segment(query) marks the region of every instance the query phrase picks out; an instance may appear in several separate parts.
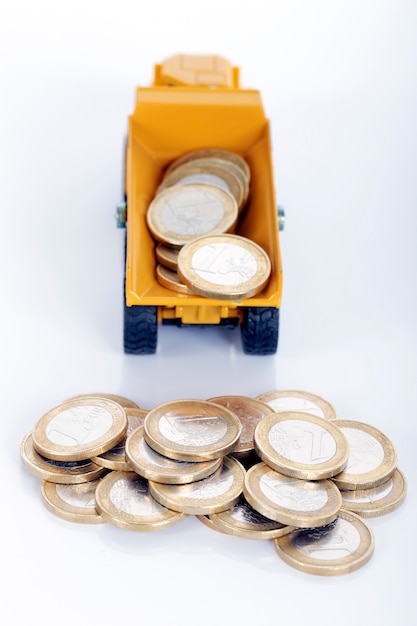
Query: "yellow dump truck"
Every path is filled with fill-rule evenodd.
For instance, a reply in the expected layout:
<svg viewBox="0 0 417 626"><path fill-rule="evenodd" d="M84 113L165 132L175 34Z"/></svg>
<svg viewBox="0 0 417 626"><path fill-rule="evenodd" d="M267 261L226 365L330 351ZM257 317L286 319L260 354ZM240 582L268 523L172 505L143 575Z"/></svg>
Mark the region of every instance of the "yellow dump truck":
<svg viewBox="0 0 417 626"><path fill-rule="evenodd" d="M176 55L155 66L153 85L137 88L134 111L129 118L125 165L125 199L117 207L117 222L119 227L126 227L125 299L124 308L124 352L130 354L151 354L157 351L158 324L240 327L243 351L247 354L263 355L274 354L277 350L282 289L282 269L279 238L285 216L278 211L275 195L269 123L264 111L260 94L256 89L241 89L238 69L220 56ZM157 243L148 226L146 214L165 172L172 162L186 154L200 149L218 149L232 152L244 158L250 169L250 186L245 208L236 225L234 233L254 242L266 252L271 262L270 276L262 291L250 297L238 298L213 298L194 293L180 293L166 287L157 279L155 250Z"/></svg>

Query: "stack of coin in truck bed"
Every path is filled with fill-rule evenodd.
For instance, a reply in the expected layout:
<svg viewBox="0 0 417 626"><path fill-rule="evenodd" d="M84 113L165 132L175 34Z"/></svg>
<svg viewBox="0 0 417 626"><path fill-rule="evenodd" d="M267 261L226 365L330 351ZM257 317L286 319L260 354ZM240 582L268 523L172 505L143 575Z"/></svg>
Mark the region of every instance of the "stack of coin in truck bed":
<svg viewBox="0 0 417 626"><path fill-rule="evenodd" d="M157 262L156 273L158 282L173 291L191 295L196 294L212 298L231 299L251 297L263 289L269 278L271 270L270 259L264 250L250 239L234 234L239 218L248 200L250 185L250 169L244 158L233 152L221 149L203 149L190 152L173 161L166 169L155 196L147 210L147 223L150 231L157 243L155 251Z"/></svg>
<svg viewBox="0 0 417 626"><path fill-rule="evenodd" d="M359 421L339 419L331 403L314 394L292 390L266 392L256 398L244 396L218 396L203 400L193 399L173 400L148 410L121 396L109 394L84 394L66 400L43 415L21 442L21 458L27 470L42 479L41 492L44 503L50 512L68 521L91 524L110 523L120 528L137 531L154 531L170 527L193 515L212 530L241 537L272 540L277 553L285 562L302 571L319 575L338 575L356 570L370 559L374 550L374 533L365 518L388 514L403 503L406 493L406 480L398 468L395 447L386 435L374 427Z"/></svg>

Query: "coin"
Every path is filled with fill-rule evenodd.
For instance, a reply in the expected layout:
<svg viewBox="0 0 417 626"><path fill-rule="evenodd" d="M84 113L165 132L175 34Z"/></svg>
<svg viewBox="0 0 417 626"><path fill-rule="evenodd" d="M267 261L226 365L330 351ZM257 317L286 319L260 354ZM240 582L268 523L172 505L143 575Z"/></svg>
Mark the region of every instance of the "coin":
<svg viewBox="0 0 417 626"><path fill-rule="evenodd" d="M289 534L274 540L274 545L279 556L289 565L307 573L325 576L330 576L346 574L358 569L368 562L374 552L374 536L371 527L362 519L353 513L341 510L336 519L331 523L319 528L295 530Z"/></svg>
<svg viewBox="0 0 417 626"><path fill-rule="evenodd" d="M144 422L144 437L149 446L164 456L173 459L187 461L200 461L218 459L234 449L242 430L240 420L232 411L214 403L200 400L186 399L173 401L159 405L149 412Z"/></svg>
<svg viewBox="0 0 417 626"><path fill-rule="evenodd" d="M205 148L201 149L190 151L171 162L165 171L164 177L176 168L191 160L202 158L219 158L225 160L229 160L240 168L248 184L249 184L251 176L251 170L246 160L240 155L232 151L218 148Z"/></svg>
<svg viewBox="0 0 417 626"><path fill-rule="evenodd" d="M219 187L202 183L178 185L163 190L154 198L148 208L146 216L148 227L155 239L178 248L199 236L223 233L233 228L237 220L238 207L235 199L229 192Z"/></svg>
<svg viewBox="0 0 417 626"><path fill-rule="evenodd" d="M26 469L32 474L45 481L64 484L78 484L91 481L100 477L105 473L105 469L96 464L90 460L76 461L71 462L55 461L42 456L35 450L31 433L28 433L21 442L21 458Z"/></svg>
<svg viewBox="0 0 417 626"><path fill-rule="evenodd" d="M209 520L215 528L227 534L250 539L272 539L287 534L292 531L294 527L281 524L264 516L253 508L247 501L242 494L233 507L222 512L209 515Z"/></svg>
<svg viewBox="0 0 417 626"><path fill-rule="evenodd" d="M283 412L268 415L256 426L254 437L254 447L261 459L272 468L288 476L308 480L317 480L332 477L339 473L346 465L349 454L349 447L346 438L339 427L333 422L313 415L296 412Z"/></svg>
<svg viewBox="0 0 417 626"><path fill-rule="evenodd" d="M226 510L235 504L242 492L244 483L245 471L242 465L237 460L230 457L225 457L221 466L216 472L204 479L185 485L172 485L157 483L149 480L149 490L156 500L165 506L183 513L198 515L206 515Z"/></svg>
<svg viewBox="0 0 417 626"><path fill-rule="evenodd" d="M125 435L114 447L100 455L92 458L92 460L99 465L105 468L113 470L128 471L133 470L126 455L126 441L128 436L136 429L142 426L145 418L149 410L129 408L130 409L125 409L128 425L127 430Z"/></svg>
<svg viewBox="0 0 417 626"><path fill-rule="evenodd" d="M229 161L211 158L199 158L183 164L168 174L165 175L157 190L157 194L166 189L175 185L179 185L197 183L202 183L219 187L229 192L236 200L238 211L241 210L245 197L245 181L239 168Z"/></svg>
<svg viewBox="0 0 417 626"><path fill-rule="evenodd" d="M180 461L168 458L153 450L146 442L144 438L144 430L141 426L127 438L126 449L126 454L130 462L131 468L140 475L150 480L168 484L184 484L199 480L208 476L216 471L222 462L222 457L211 461L199 462Z"/></svg>
<svg viewBox="0 0 417 626"><path fill-rule="evenodd" d="M191 241L180 250L178 257L178 274L181 280L195 292L206 297L233 300L251 297L261 291L268 282L271 271L270 259L264 250L254 242L238 235L223 234L215 236L200 237Z"/></svg>
<svg viewBox="0 0 417 626"><path fill-rule="evenodd" d="M94 397L109 399L119 404L124 408L141 408L137 404L128 398L120 395L115 394L101 393L91 393L89 394L83 394L71 397L66 401L71 401L76 400L80 398L91 397L96 398Z"/></svg>
<svg viewBox="0 0 417 626"><path fill-rule="evenodd" d="M309 413L329 420L336 419L336 412L334 408L328 401L317 395L305 391L289 390L269 391L258 396L257 399L270 405L276 413L281 412L289 412L293 411Z"/></svg>
<svg viewBox="0 0 417 626"><path fill-rule="evenodd" d="M171 247L161 242L155 247L155 254L157 259L161 265L176 272L177 268L177 261L179 249Z"/></svg>
<svg viewBox="0 0 417 626"><path fill-rule="evenodd" d="M157 502L150 493L147 480L133 472L114 471L108 474L97 487L96 492L97 508L106 521L120 528L137 531L155 531L170 527L184 520L187 515L170 510Z"/></svg>
<svg viewBox="0 0 417 626"><path fill-rule="evenodd" d="M173 291L180 293L191 295L195 295L191 289L186 285L182 283L177 273L167 268L162 265L158 264L156 268L156 276L159 283L163 286Z"/></svg>
<svg viewBox="0 0 417 626"><path fill-rule="evenodd" d="M243 492L247 500L253 508L265 516L282 524L302 528L309 528L324 525L334 520L341 508L342 500L339 490L331 480L311 481L299 479L286 476L277 472L263 462L247 470Z"/></svg>
<svg viewBox="0 0 417 626"><path fill-rule="evenodd" d="M112 448L124 435L127 429L127 420L125 410L118 404L111 400L97 397L85 397L64 402L49 411L37 421L32 432L33 444L37 452L53 460L72 461L82 460L96 456Z"/></svg>
<svg viewBox="0 0 417 626"><path fill-rule="evenodd" d="M96 508L95 493L96 488L102 478L92 481L80 484L60 484L43 481L41 487L41 492L43 500L47 508L50 512L64 520L76 523L95 524L103 523L105 521L98 512Z"/></svg>
<svg viewBox="0 0 417 626"><path fill-rule="evenodd" d="M396 451L392 443L387 436L378 429L365 423L353 420L339 420L335 421L348 442L350 451L347 464L343 471L332 478L339 489L349 490L373 488L387 481L392 475L396 467L397 459Z"/></svg>
<svg viewBox="0 0 417 626"><path fill-rule="evenodd" d="M242 431L238 442L233 452L233 456L240 458L249 454L254 448L253 438L255 427L264 416L273 412L273 409L267 404L253 398L247 396L233 395L226 395L209 398L209 401L222 405L235 413L241 421L242 427Z"/></svg>
<svg viewBox="0 0 417 626"><path fill-rule="evenodd" d="M389 480L374 488L353 490L347 491L341 489L341 493L343 504L343 508L366 518L378 517L392 512L398 508L403 502L406 496L407 486L405 476L397 467Z"/></svg>

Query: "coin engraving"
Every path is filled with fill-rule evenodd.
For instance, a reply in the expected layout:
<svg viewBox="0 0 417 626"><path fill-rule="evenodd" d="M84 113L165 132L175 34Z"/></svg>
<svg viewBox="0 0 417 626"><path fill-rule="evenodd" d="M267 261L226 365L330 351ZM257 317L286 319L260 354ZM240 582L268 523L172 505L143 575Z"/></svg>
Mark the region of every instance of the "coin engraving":
<svg viewBox="0 0 417 626"><path fill-rule="evenodd" d="M342 427L341 428L347 439L349 444L350 452L347 464L344 470L345 473L349 473L360 474L370 472L380 466L384 458L384 450L381 444L370 434L361 430L353 428Z"/></svg>
<svg viewBox="0 0 417 626"><path fill-rule="evenodd" d="M271 427L269 434L269 442L271 446L277 453L286 458L298 463L319 464L329 460L336 454L336 441L330 433L319 425L299 420L292 420L278 423Z"/></svg>
<svg viewBox="0 0 417 626"><path fill-rule="evenodd" d="M158 426L161 433L167 440L186 446L203 446L212 444L218 441L227 434L227 424L218 416L196 415L191 417L174 415L167 413L160 418Z"/></svg>
<svg viewBox="0 0 417 626"><path fill-rule="evenodd" d="M72 506L82 508L95 508L95 490L97 483L95 480L94 482L81 485L57 484L56 487L56 493L63 501Z"/></svg>
<svg viewBox="0 0 417 626"><path fill-rule="evenodd" d="M319 510L325 506L328 501L327 491L320 485L294 479L287 479L279 476L274 472L270 472L261 476L259 483L261 490L268 499L280 506L291 510L307 512Z"/></svg>
<svg viewBox="0 0 417 626"><path fill-rule="evenodd" d="M109 494L110 500L115 507L127 514L135 516L140 516L153 515L163 513L165 509L150 496L148 490L146 482L139 477L135 480L130 480L123 478L117 480L111 488Z"/></svg>
<svg viewBox="0 0 417 626"><path fill-rule="evenodd" d="M223 467L218 470L212 475L200 481L198 481L190 485L181 486L178 490L181 495L185 497L189 496L193 499L202 500L213 498L223 495L232 487L234 480L234 476L227 466L223 465Z"/></svg>
<svg viewBox="0 0 417 626"><path fill-rule="evenodd" d="M258 268L257 262L255 258L249 251L244 249L240 246L230 243L213 243L199 247L192 257L192 267L199 277L218 285L229 286L235 286L248 281L255 276Z"/></svg>
<svg viewBox="0 0 417 626"><path fill-rule="evenodd" d="M223 217L224 213L224 207L220 199L210 194L206 191L201 191L185 189L182 193L167 200L161 208L160 217L161 222L165 228L169 231L179 235L201 235L213 229L219 224Z"/></svg>
<svg viewBox="0 0 417 626"><path fill-rule="evenodd" d="M336 560L347 557L353 554L359 547L361 539L358 531L351 523L344 519L339 517L334 522L322 527L311 529L304 529L296 532L291 539L292 545L303 554L308 557L320 560Z"/></svg>
<svg viewBox="0 0 417 626"><path fill-rule="evenodd" d="M110 429L113 423L113 418L110 412L102 407L91 405L78 406L67 409L57 414L46 427L45 433L48 439L55 444L66 446L76 446L92 442L101 437Z"/></svg>

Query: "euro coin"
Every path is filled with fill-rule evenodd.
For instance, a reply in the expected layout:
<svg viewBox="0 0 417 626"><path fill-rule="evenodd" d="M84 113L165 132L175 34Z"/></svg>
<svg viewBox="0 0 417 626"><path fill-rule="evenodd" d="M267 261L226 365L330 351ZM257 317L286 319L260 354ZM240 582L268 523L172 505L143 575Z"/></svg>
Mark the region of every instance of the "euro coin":
<svg viewBox="0 0 417 626"><path fill-rule="evenodd" d="M149 492L148 481L134 472L125 472L113 471L102 479L96 490L96 499L97 507L103 518L109 523L124 529L144 532L161 530L172 526L184 520L186 515L168 509L156 501Z"/></svg>
<svg viewBox="0 0 417 626"><path fill-rule="evenodd" d="M176 168L190 161L201 158L219 158L224 160L228 160L233 163L238 167L239 167L248 184L250 183L251 175L251 171L248 163L243 157L234 151L218 148L204 148L196 150L190 151L173 160L166 169L164 176L166 176Z"/></svg>
<svg viewBox="0 0 417 626"><path fill-rule="evenodd" d="M405 500L407 489L407 484L404 474L396 467L392 476L387 481L376 487L367 489L350 490L350 491L341 490L341 494L343 503L343 508L359 515L365 518L379 517L390 513L396 510Z"/></svg>
<svg viewBox="0 0 417 626"><path fill-rule="evenodd" d="M76 400L80 398L92 397L103 398L112 400L117 403L124 408L141 408L135 402L123 396L117 394L101 393L95 393L83 394L71 397L66 401L71 401Z"/></svg>
<svg viewBox="0 0 417 626"><path fill-rule="evenodd" d="M118 404L111 400L97 397L85 397L64 402L47 412L36 424L32 432L33 444L38 453L53 460L72 461L88 459L98 455L110 449L125 435L127 428L127 420L125 410Z"/></svg>
<svg viewBox="0 0 417 626"><path fill-rule="evenodd" d="M253 508L268 518L293 527L310 528L327 524L335 519L342 505L342 498L339 490L331 480L311 481L292 478L279 473L272 469L263 462L249 469L246 473L244 491L245 498Z"/></svg>
<svg viewBox="0 0 417 626"><path fill-rule="evenodd" d="M347 463L349 452L348 442L341 429L337 426L335 421L331 421L312 415L299 412L283 412L268 415L256 426L254 437L254 447L261 459L272 468L279 472L291 477L309 480L318 480L328 478L340 473Z"/></svg>
<svg viewBox="0 0 417 626"><path fill-rule="evenodd" d="M289 534L274 540L276 550L281 559L291 566L306 573L324 576L343 575L354 571L365 565L372 556L374 549L374 536L371 527L361 518L353 513L341 510L334 521L325 526L311 529L298 529Z"/></svg>
<svg viewBox="0 0 417 626"><path fill-rule="evenodd" d="M271 271L270 259L264 250L254 242L238 235L225 234L214 236L199 237L183 246L178 255L178 274L181 280L194 292L207 297L225 300L234 300L248 298L260 292L266 285L269 279Z"/></svg>
<svg viewBox="0 0 417 626"><path fill-rule="evenodd" d="M100 477L105 473L105 469L91 460L76 461L68 462L51 460L39 454L34 448L31 432L23 438L21 445L21 458L26 469L32 474L41 479L49 482L65 484L78 484L95 480Z"/></svg>
<svg viewBox="0 0 417 626"><path fill-rule="evenodd" d="M242 493L245 474L245 470L237 460L230 457L225 457L219 469L207 478L185 485L169 485L149 481L149 488L151 493L156 500L168 508L187 514L206 515L226 510L235 504Z"/></svg>
<svg viewBox="0 0 417 626"><path fill-rule="evenodd" d="M388 437L378 429L365 423L353 420L343 420L339 419L335 421L348 442L350 451L346 467L337 476L332 477L338 488L344 490L367 489L376 487L389 479L396 468L397 458L396 450Z"/></svg>
<svg viewBox="0 0 417 626"><path fill-rule="evenodd" d="M202 183L195 183L170 187L160 192L149 205L146 216L148 226L151 233L156 240L178 248L199 236L218 234L226 232L233 228L237 221L238 209L236 201L230 193L222 188Z"/></svg>
<svg viewBox="0 0 417 626"><path fill-rule="evenodd" d="M145 442L143 428L144 427L140 427L127 438L126 449L126 454L130 462L131 468L140 475L150 480L168 484L184 484L196 481L206 477L215 472L222 463L222 457L211 461L199 462L179 461L165 457L154 450Z"/></svg>
<svg viewBox="0 0 417 626"><path fill-rule="evenodd" d="M92 481L80 484L60 484L43 481L41 487L41 492L44 503L49 511L58 517L67 521L84 524L99 524L105 522L96 509L95 492L97 486L102 478Z"/></svg>
<svg viewBox="0 0 417 626"><path fill-rule="evenodd" d="M235 413L241 421L242 427L242 432L233 453L236 458L242 458L250 453L254 448L253 436L256 426L265 415L272 413L273 409L267 404L253 398L247 396L233 395L225 395L209 398L209 401L222 405Z"/></svg>
<svg viewBox="0 0 417 626"><path fill-rule="evenodd" d="M92 459L96 464L111 470L128 471L133 470L126 454L126 444L127 438L133 431L142 426L148 411L144 409L138 409L130 408L125 410L128 424L127 430L125 435L116 445L106 452Z"/></svg>
<svg viewBox="0 0 417 626"><path fill-rule="evenodd" d="M155 253L157 261L163 266L176 272L177 268L177 262L179 249L170 246L159 242L155 249Z"/></svg>
<svg viewBox="0 0 417 626"><path fill-rule="evenodd" d="M253 508L247 501L242 494L234 506L222 512L209 515L209 520L216 529L227 534L249 539L273 539L284 535L294 530L294 527L281 524L264 516Z"/></svg>
<svg viewBox="0 0 417 626"><path fill-rule="evenodd" d="M270 405L274 412L290 412L295 411L308 413L330 420L336 419L336 412L333 406L326 400L320 396L308 392L295 390L278 390L260 394L257 399Z"/></svg>
<svg viewBox="0 0 417 626"><path fill-rule="evenodd" d="M200 462L206 460L218 459L233 450L239 438L242 428L239 418L232 411L214 403L200 400L186 399L161 404L149 411L144 423L144 437L149 446L164 456L177 460Z"/></svg>

